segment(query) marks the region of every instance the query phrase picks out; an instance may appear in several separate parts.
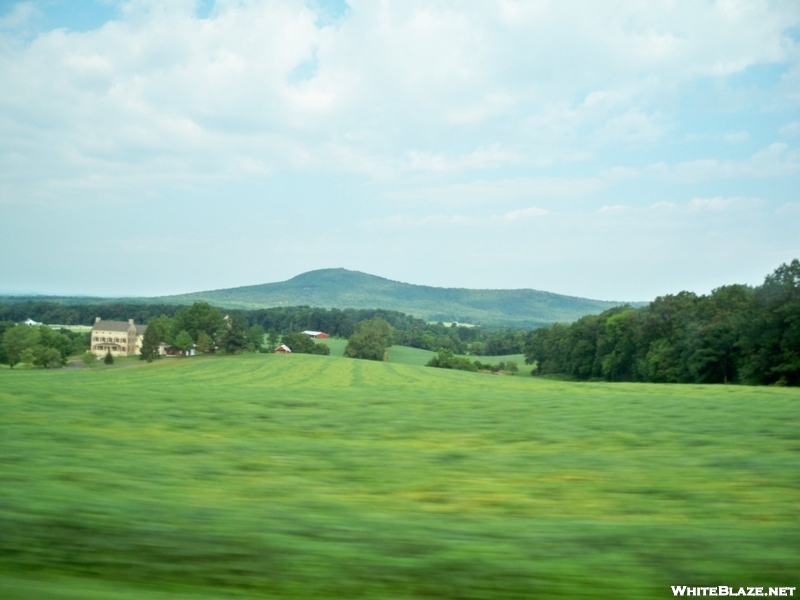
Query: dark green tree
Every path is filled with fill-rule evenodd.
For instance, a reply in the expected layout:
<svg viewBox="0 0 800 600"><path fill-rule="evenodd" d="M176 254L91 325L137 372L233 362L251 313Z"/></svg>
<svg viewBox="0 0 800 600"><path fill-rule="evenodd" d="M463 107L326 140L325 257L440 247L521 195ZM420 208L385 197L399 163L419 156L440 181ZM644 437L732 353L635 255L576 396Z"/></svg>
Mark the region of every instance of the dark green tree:
<svg viewBox="0 0 800 600"><path fill-rule="evenodd" d="M152 327L154 330L151 335L155 336L159 343L164 343L171 346L174 340L173 329L173 321L167 315L159 315L159 316L152 318L148 321L146 334Z"/></svg>
<svg viewBox="0 0 800 600"><path fill-rule="evenodd" d="M160 357L159 349L163 340L164 328L163 323L150 321L152 322L147 326L144 334L140 351L140 359L150 362Z"/></svg>
<svg viewBox="0 0 800 600"><path fill-rule="evenodd" d="M222 314L218 309L211 306L205 302L197 302L188 307L184 307L178 310L173 317L172 332L173 336L177 336L180 332L185 330L189 333L193 340L197 340L200 332L204 332L215 341L225 328L225 322Z"/></svg>
<svg viewBox="0 0 800 600"><path fill-rule="evenodd" d="M204 331L200 331L198 334L197 344L196 345L197 351L205 354L213 352L214 348L214 342L212 338Z"/></svg>
<svg viewBox="0 0 800 600"><path fill-rule="evenodd" d="M261 352L264 347L264 328L257 324L250 327L247 331L247 337L248 351L253 352Z"/></svg>
<svg viewBox="0 0 800 600"><path fill-rule="evenodd" d="M275 351L279 344L279 335L277 331L273 328L274 329L270 329L268 336L268 344L266 350L267 352L271 353Z"/></svg>
<svg viewBox="0 0 800 600"><path fill-rule="evenodd" d="M107 353L104 358L103 361L105 365L112 365L114 362L114 358L110 351L108 349Z"/></svg>
<svg viewBox="0 0 800 600"><path fill-rule="evenodd" d="M223 328L223 332L221 338L221 347L227 354L234 354L246 351L248 343L247 336L247 321L243 316L237 314L229 316L227 320L227 326Z"/></svg>
<svg viewBox="0 0 800 600"><path fill-rule="evenodd" d="M31 327L24 325L16 325L5 332L2 339L2 343L7 362L12 368L22 360L22 354L27 350L32 350L38 344L40 336L38 328Z"/></svg>
<svg viewBox="0 0 800 600"><path fill-rule="evenodd" d="M360 322L356 325L354 334L351 336L345 349L345 355L352 358L356 358L383 361L386 350L393 344L393 331L391 325L379 316L369 320Z"/></svg>
<svg viewBox="0 0 800 600"><path fill-rule="evenodd" d="M282 336L282 343L289 347L294 353L300 353L309 354L313 353L315 343L307 334L296 332L297 333L292 333Z"/></svg>
<svg viewBox="0 0 800 600"><path fill-rule="evenodd" d="M475 372L478 371L478 366L467 358L454 355L452 351L448 348L441 348L438 352L437 356L432 358L426 365L426 366Z"/></svg>

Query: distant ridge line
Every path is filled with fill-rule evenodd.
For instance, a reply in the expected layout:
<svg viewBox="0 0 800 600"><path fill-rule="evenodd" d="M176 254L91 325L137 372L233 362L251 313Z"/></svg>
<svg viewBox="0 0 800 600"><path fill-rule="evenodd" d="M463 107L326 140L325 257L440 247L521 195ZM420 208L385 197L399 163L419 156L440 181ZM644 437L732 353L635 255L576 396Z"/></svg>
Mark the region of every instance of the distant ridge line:
<svg viewBox="0 0 800 600"><path fill-rule="evenodd" d="M400 282L383 277L341 268L331 268L305 272L285 281L157 297L150 299L155 302L172 303L187 303L203 301L228 309L255 309L306 305L321 308L346 308L395 310L430 321L460 322L488 326L533 327L559 322L571 322L587 314L595 314L627 303L596 300L525 288L502 289L445 288Z"/></svg>

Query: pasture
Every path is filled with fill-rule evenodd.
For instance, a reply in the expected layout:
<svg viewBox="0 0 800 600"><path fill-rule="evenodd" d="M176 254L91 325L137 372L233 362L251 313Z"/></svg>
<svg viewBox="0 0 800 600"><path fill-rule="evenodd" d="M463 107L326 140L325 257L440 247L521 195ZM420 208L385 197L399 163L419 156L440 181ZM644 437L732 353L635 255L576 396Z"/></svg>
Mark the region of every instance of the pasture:
<svg viewBox="0 0 800 600"><path fill-rule="evenodd" d="M528 377L499 377L409 365L294 354L172 359L113 368L0 371L0 597L10 599L109 598L113 600L259 598L672 598L669 585L794 586L800 569L800 393L797 389L555 382Z"/></svg>

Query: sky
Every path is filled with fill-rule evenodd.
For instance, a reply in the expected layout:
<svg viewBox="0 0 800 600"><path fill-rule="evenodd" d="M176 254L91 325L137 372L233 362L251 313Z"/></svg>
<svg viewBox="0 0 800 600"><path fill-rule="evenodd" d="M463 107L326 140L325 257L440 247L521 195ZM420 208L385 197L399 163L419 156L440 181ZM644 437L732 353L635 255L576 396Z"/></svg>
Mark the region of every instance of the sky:
<svg viewBox="0 0 800 600"><path fill-rule="evenodd" d="M0 0L0 293L120 296L151 296L281 281L312 269L343 267L411 283L448 287L531 288L598 299L640 301L684 290L705 293L732 282L756 285L781 264L800 257L800 4L795 0L617 0L610 2L564 0L169 0Z"/></svg>

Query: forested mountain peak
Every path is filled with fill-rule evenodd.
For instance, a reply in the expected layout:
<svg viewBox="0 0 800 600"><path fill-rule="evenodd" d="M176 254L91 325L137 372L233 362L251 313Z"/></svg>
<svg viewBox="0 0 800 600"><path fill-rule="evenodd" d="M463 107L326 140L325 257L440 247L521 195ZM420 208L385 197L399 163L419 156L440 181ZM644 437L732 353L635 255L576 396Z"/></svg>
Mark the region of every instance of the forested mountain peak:
<svg viewBox="0 0 800 600"><path fill-rule="evenodd" d="M357 271L340 268L330 268L305 272L286 281L163 297L157 301L186 303L205 301L220 307L247 309L302 305L330 308L377 308L400 311L429 321L454 321L490 326L506 326L533 327L555 322L570 322L584 315L601 312L620 303L579 298L530 289L508 289L502 290L454 288L445 288L405 283Z"/></svg>

